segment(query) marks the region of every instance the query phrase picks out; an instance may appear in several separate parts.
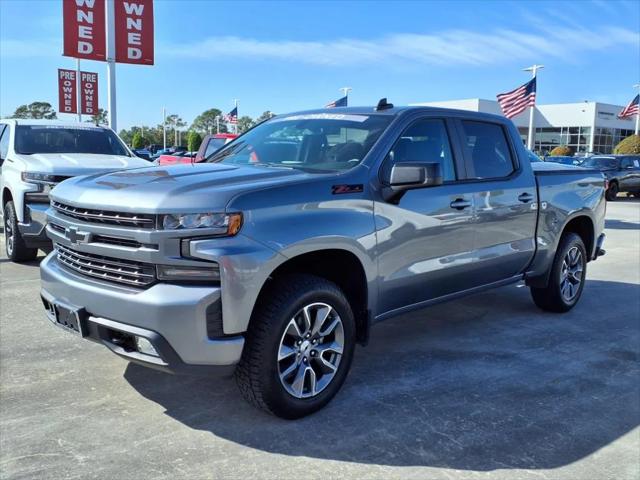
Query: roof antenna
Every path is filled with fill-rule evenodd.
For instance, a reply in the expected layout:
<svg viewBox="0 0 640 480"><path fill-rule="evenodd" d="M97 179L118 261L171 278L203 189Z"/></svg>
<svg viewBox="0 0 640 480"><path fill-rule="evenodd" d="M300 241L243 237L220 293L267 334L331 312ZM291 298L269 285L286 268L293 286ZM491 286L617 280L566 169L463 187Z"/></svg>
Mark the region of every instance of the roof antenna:
<svg viewBox="0 0 640 480"><path fill-rule="evenodd" d="M393 108L395 106L391 103L388 103L386 97L380 99L375 109L377 111L379 111Z"/></svg>

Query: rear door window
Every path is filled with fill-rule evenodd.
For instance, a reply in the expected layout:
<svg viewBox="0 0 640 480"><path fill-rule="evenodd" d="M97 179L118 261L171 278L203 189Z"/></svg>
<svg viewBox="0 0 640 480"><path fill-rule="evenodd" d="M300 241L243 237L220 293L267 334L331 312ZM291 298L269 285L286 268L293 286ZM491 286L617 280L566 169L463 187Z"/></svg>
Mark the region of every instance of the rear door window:
<svg viewBox="0 0 640 480"><path fill-rule="evenodd" d="M473 178L482 179L502 178L507 177L516 171L505 132L501 125L492 123L462 120L462 125L465 144L471 163L472 171L470 176Z"/></svg>
<svg viewBox="0 0 640 480"><path fill-rule="evenodd" d="M9 145L10 129L8 125L4 124L0 124L0 166L4 161L8 154Z"/></svg>

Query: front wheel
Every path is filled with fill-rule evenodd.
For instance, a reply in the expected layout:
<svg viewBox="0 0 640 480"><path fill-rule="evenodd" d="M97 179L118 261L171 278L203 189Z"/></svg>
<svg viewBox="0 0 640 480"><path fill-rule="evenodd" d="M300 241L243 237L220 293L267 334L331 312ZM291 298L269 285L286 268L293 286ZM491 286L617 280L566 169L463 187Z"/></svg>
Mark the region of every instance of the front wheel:
<svg viewBox="0 0 640 480"><path fill-rule="evenodd" d="M615 182L611 182L605 194L605 196L606 200L610 201L614 201L616 198L619 192L619 187L617 183Z"/></svg>
<svg viewBox="0 0 640 480"><path fill-rule="evenodd" d="M27 247L21 234L18 228L18 221L13 201L9 201L5 206L4 211L4 218L5 248L7 256L11 261L17 262L21 262L33 260L37 257L38 249L30 248Z"/></svg>
<svg viewBox="0 0 640 480"><path fill-rule="evenodd" d="M551 268L550 277L547 287L541 288L531 288L531 293L535 304L543 310L555 312L566 312L573 308L580 298L584 285L586 275L587 253L582 239L574 233L567 233L562 237Z"/></svg>
<svg viewBox="0 0 640 480"><path fill-rule="evenodd" d="M308 415L324 407L336 394L341 387L349 370L355 346L355 323L351 307L341 290L333 283L321 278L309 275L289 275L274 282L265 298L256 307L247 336L241 361L236 370L236 380L242 394L250 403L279 417L293 419Z"/></svg>

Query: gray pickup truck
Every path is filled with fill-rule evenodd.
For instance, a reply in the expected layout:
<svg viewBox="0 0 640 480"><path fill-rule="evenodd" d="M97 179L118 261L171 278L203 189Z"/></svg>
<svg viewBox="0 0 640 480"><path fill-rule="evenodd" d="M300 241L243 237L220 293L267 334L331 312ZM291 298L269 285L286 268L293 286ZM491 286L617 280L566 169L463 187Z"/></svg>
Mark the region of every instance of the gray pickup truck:
<svg viewBox="0 0 640 480"><path fill-rule="evenodd" d="M603 254L605 203L603 174L577 167L530 162L515 125L502 117L462 111L417 107L397 108L383 100L374 108L343 108L302 112L275 117L234 140L204 163L147 168L68 179L52 190L47 231L56 248L41 264L42 298L49 320L70 332L102 344L128 360L171 372L234 373L243 396L255 405L283 418L298 418L322 408L337 393L347 376L356 343L366 344L372 324L409 311L524 280L539 308L565 313L578 302L584 286L587 263Z"/></svg>

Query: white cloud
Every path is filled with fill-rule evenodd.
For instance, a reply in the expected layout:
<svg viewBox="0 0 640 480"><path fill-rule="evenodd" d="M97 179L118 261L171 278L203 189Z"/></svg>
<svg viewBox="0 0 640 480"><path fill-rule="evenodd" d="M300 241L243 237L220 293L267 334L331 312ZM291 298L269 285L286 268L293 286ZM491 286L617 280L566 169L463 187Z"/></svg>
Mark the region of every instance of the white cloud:
<svg viewBox="0 0 640 480"><path fill-rule="evenodd" d="M400 64L413 64L467 66L496 65L514 61L529 61L544 62L547 57L560 58L573 63L581 54L609 49L616 46L640 48L640 32L622 27L605 25L592 28L579 27L575 25L561 26L554 22L550 25L531 17L529 31L498 29L483 31L459 30L448 30L426 34L401 33L368 40L345 38L318 41L264 40L236 36L220 37L210 37L202 40L173 44L157 43L155 56L215 60L226 58L278 60L294 63L327 66L359 66L383 64L388 67ZM17 58L58 56L62 53L59 39L46 41L31 40L23 41L4 39L0 43L0 56Z"/></svg>
<svg viewBox="0 0 640 480"><path fill-rule="evenodd" d="M397 34L371 40L359 40L346 38L324 41L268 41L239 37L212 37L199 41L159 46L158 54L202 59L241 58L275 59L298 63L339 66L348 65L369 65L381 63L409 62L436 65L493 65L515 60L543 60L547 57L565 58L571 61L580 53L606 50L617 45L640 46L640 36L638 32L620 27L604 26L593 28L572 28L538 25L536 29L529 32L500 29L487 32L477 32L466 30L451 30L428 34Z"/></svg>

